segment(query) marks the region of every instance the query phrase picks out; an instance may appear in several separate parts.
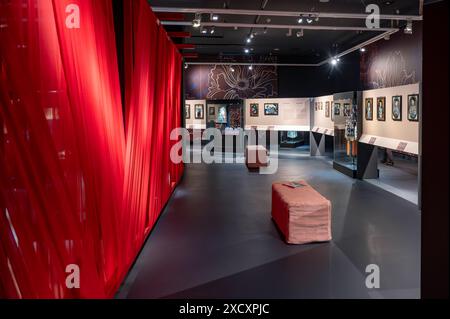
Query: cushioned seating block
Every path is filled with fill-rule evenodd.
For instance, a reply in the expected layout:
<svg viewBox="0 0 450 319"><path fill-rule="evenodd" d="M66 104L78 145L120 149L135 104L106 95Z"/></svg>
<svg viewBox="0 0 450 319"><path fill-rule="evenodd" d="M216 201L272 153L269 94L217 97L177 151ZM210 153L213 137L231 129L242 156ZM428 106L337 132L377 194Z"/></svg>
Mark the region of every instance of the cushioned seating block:
<svg viewBox="0 0 450 319"><path fill-rule="evenodd" d="M331 227L331 202L321 195L304 181L299 181L303 186L296 188L292 188L282 184L286 184L290 182L278 182L273 184L272 189L272 217L278 227L285 237L286 242L292 244L302 244L316 242L323 242L332 240Z"/></svg>
<svg viewBox="0 0 450 319"><path fill-rule="evenodd" d="M245 157L246 161L246 164L249 169L253 169L268 166L268 154L267 150L264 146L260 145L250 145L246 147Z"/></svg>

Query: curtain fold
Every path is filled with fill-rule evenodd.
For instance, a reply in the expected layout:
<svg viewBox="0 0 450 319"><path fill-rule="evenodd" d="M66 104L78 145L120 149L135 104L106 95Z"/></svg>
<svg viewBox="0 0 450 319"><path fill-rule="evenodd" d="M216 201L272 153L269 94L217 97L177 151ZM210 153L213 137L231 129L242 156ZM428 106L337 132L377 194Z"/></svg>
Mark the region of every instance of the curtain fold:
<svg viewBox="0 0 450 319"><path fill-rule="evenodd" d="M122 107L111 0L0 0L0 181L0 298L108 298L114 295L181 176L184 166L172 164L169 157L170 148L175 142L169 140L170 131L180 125L181 57L145 1L124 1L124 15L125 115ZM80 267L80 289L68 289L66 267L72 263ZM80 28L68 28L69 4L79 7Z"/></svg>

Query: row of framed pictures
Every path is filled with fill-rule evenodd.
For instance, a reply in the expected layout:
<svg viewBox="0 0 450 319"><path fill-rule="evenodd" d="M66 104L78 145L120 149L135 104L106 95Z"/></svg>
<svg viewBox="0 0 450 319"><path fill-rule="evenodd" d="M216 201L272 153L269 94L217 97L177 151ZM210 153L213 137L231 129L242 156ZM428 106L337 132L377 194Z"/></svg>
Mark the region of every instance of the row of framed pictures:
<svg viewBox="0 0 450 319"><path fill-rule="evenodd" d="M269 116L278 116L279 114L279 104L277 103L265 103L264 106L264 115ZM250 106L250 117L259 117L259 104L257 103L251 103Z"/></svg>
<svg viewBox="0 0 450 319"><path fill-rule="evenodd" d="M195 118L196 119L204 119L204 104L195 104L194 110ZM190 119L191 117L191 109L190 104L186 104L185 107L185 117L186 119ZM211 109L215 110L214 108Z"/></svg>
<svg viewBox="0 0 450 319"><path fill-rule="evenodd" d="M315 102L314 107L316 112L317 111L321 111L325 109L325 117L329 118L331 116L330 109L331 102L327 101L328 102Z"/></svg>
<svg viewBox="0 0 450 319"><path fill-rule="evenodd" d="M408 105L407 116L409 121L419 121L419 94L408 95ZM392 107L391 114L392 120L397 121L402 121L402 111L403 107L402 96L398 95L399 96L392 96ZM386 121L386 97L378 97L376 106L377 118L378 121ZM373 120L373 98L365 98L365 119L369 121Z"/></svg>

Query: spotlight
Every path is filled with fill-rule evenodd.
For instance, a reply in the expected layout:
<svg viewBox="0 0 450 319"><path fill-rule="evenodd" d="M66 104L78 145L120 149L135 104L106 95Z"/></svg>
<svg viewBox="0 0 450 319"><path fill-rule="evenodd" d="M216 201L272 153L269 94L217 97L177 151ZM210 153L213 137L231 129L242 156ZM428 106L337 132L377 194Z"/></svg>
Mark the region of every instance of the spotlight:
<svg viewBox="0 0 450 319"><path fill-rule="evenodd" d="M404 29L404 33L407 34L412 34L413 32L412 22L410 19L407 23L406 27Z"/></svg>
<svg viewBox="0 0 450 319"><path fill-rule="evenodd" d="M203 28L202 30L201 28L201 33L204 34L205 34L209 31L205 28Z"/></svg>
<svg viewBox="0 0 450 319"><path fill-rule="evenodd" d="M313 18L312 14L310 18L309 16L306 20L307 23L310 24L314 21L313 20L312 18Z"/></svg>
<svg viewBox="0 0 450 319"><path fill-rule="evenodd" d="M334 58L332 59L331 60L331 65L335 66L336 64L337 66L338 60L339 59Z"/></svg>
<svg viewBox="0 0 450 319"><path fill-rule="evenodd" d="M250 35L250 39L253 39L254 38L254 34L252 32Z"/></svg>
<svg viewBox="0 0 450 319"><path fill-rule="evenodd" d="M210 19L210 20L214 21L218 21L219 20L219 16L215 14L211 14Z"/></svg>
<svg viewBox="0 0 450 319"><path fill-rule="evenodd" d="M210 34L214 34L215 32L215 28L213 27L212 29L211 27Z"/></svg>
<svg viewBox="0 0 450 319"><path fill-rule="evenodd" d="M250 42L252 41L250 37L246 39L247 44L248 43L252 43Z"/></svg>
<svg viewBox="0 0 450 319"><path fill-rule="evenodd" d="M296 36L299 38L304 36L304 30L302 29L296 32Z"/></svg>
<svg viewBox="0 0 450 319"><path fill-rule="evenodd" d="M196 12L192 25L195 28L199 28L201 25L201 14L197 13Z"/></svg>
<svg viewBox="0 0 450 319"><path fill-rule="evenodd" d="M366 52L366 49L364 47L359 50L362 52Z"/></svg>
<svg viewBox="0 0 450 319"><path fill-rule="evenodd" d="M235 69L232 67L230 67L230 70L231 72L235 72Z"/></svg>
<svg viewBox="0 0 450 319"><path fill-rule="evenodd" d="M184 69L188 69L188 64L186 62L184 65Z"/></svg>
<svg viewBox="0 0 450 319"><path fill-rule="evenodd" d="M301 17L296 21L300 24L303 23L303 18Z"/></svg>
<svg viewBox="0 0 450 319"><path fill-rule="evenodd" d="M244 51L247 55L250 51L248 48L245 48Z"/></svg>
<svg viewBox="0 0 450 319"><path fill-rule="evenodd" d="M253 70L253 66L251 64L248 68L250 71Z"/></svg>

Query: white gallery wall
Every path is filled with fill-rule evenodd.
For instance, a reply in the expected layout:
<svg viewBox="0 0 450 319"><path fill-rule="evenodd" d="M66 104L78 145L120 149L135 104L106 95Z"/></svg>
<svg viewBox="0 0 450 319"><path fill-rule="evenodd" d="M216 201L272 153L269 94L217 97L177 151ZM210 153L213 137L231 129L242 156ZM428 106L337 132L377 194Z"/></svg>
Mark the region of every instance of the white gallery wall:
<svg viewBox="0 0 450 319"><path fill-rule="evenodd" d="M310 98L276 98L274 99L249 99L245 100L245 105L244 109L245 115L245 129L251 129L256 126L258 130L263 130L272 129L278 131L310 131L311 127L310 112ZM277 103L279 107L279 115L265 115L264 108L265 104L269 104L272 103ZM250 104L258 104L259 111L257 116L251 116L250 111Z"/></svg>
<svg viewBox="0 0 450 319"><path fill-rule="evenodd" d="M334 128L334 124L332 119L333 117L333 95L326 95L328 96L323 96L312 99L313 124L312 131L328 135L333 135Z"/></svg>
<svg viewBox="0 0 450 319"><path fill-rule="evenodd" d="M361 138L361 142L375 145L414 154L418 154L419 148L419 121L408 121L408 95L419 94L420 88L419 83L408 85L363 91L363 135ZM402 96L402 121L397 121L393 120L392 115L392 96ZM386 97L385 117L385 121L381 121L377 120L377 97ZM366 101L369 97L373 99L373 120L367 120L365 115ZM421 106L421 97L419 96L419 110Z"/></svg>

